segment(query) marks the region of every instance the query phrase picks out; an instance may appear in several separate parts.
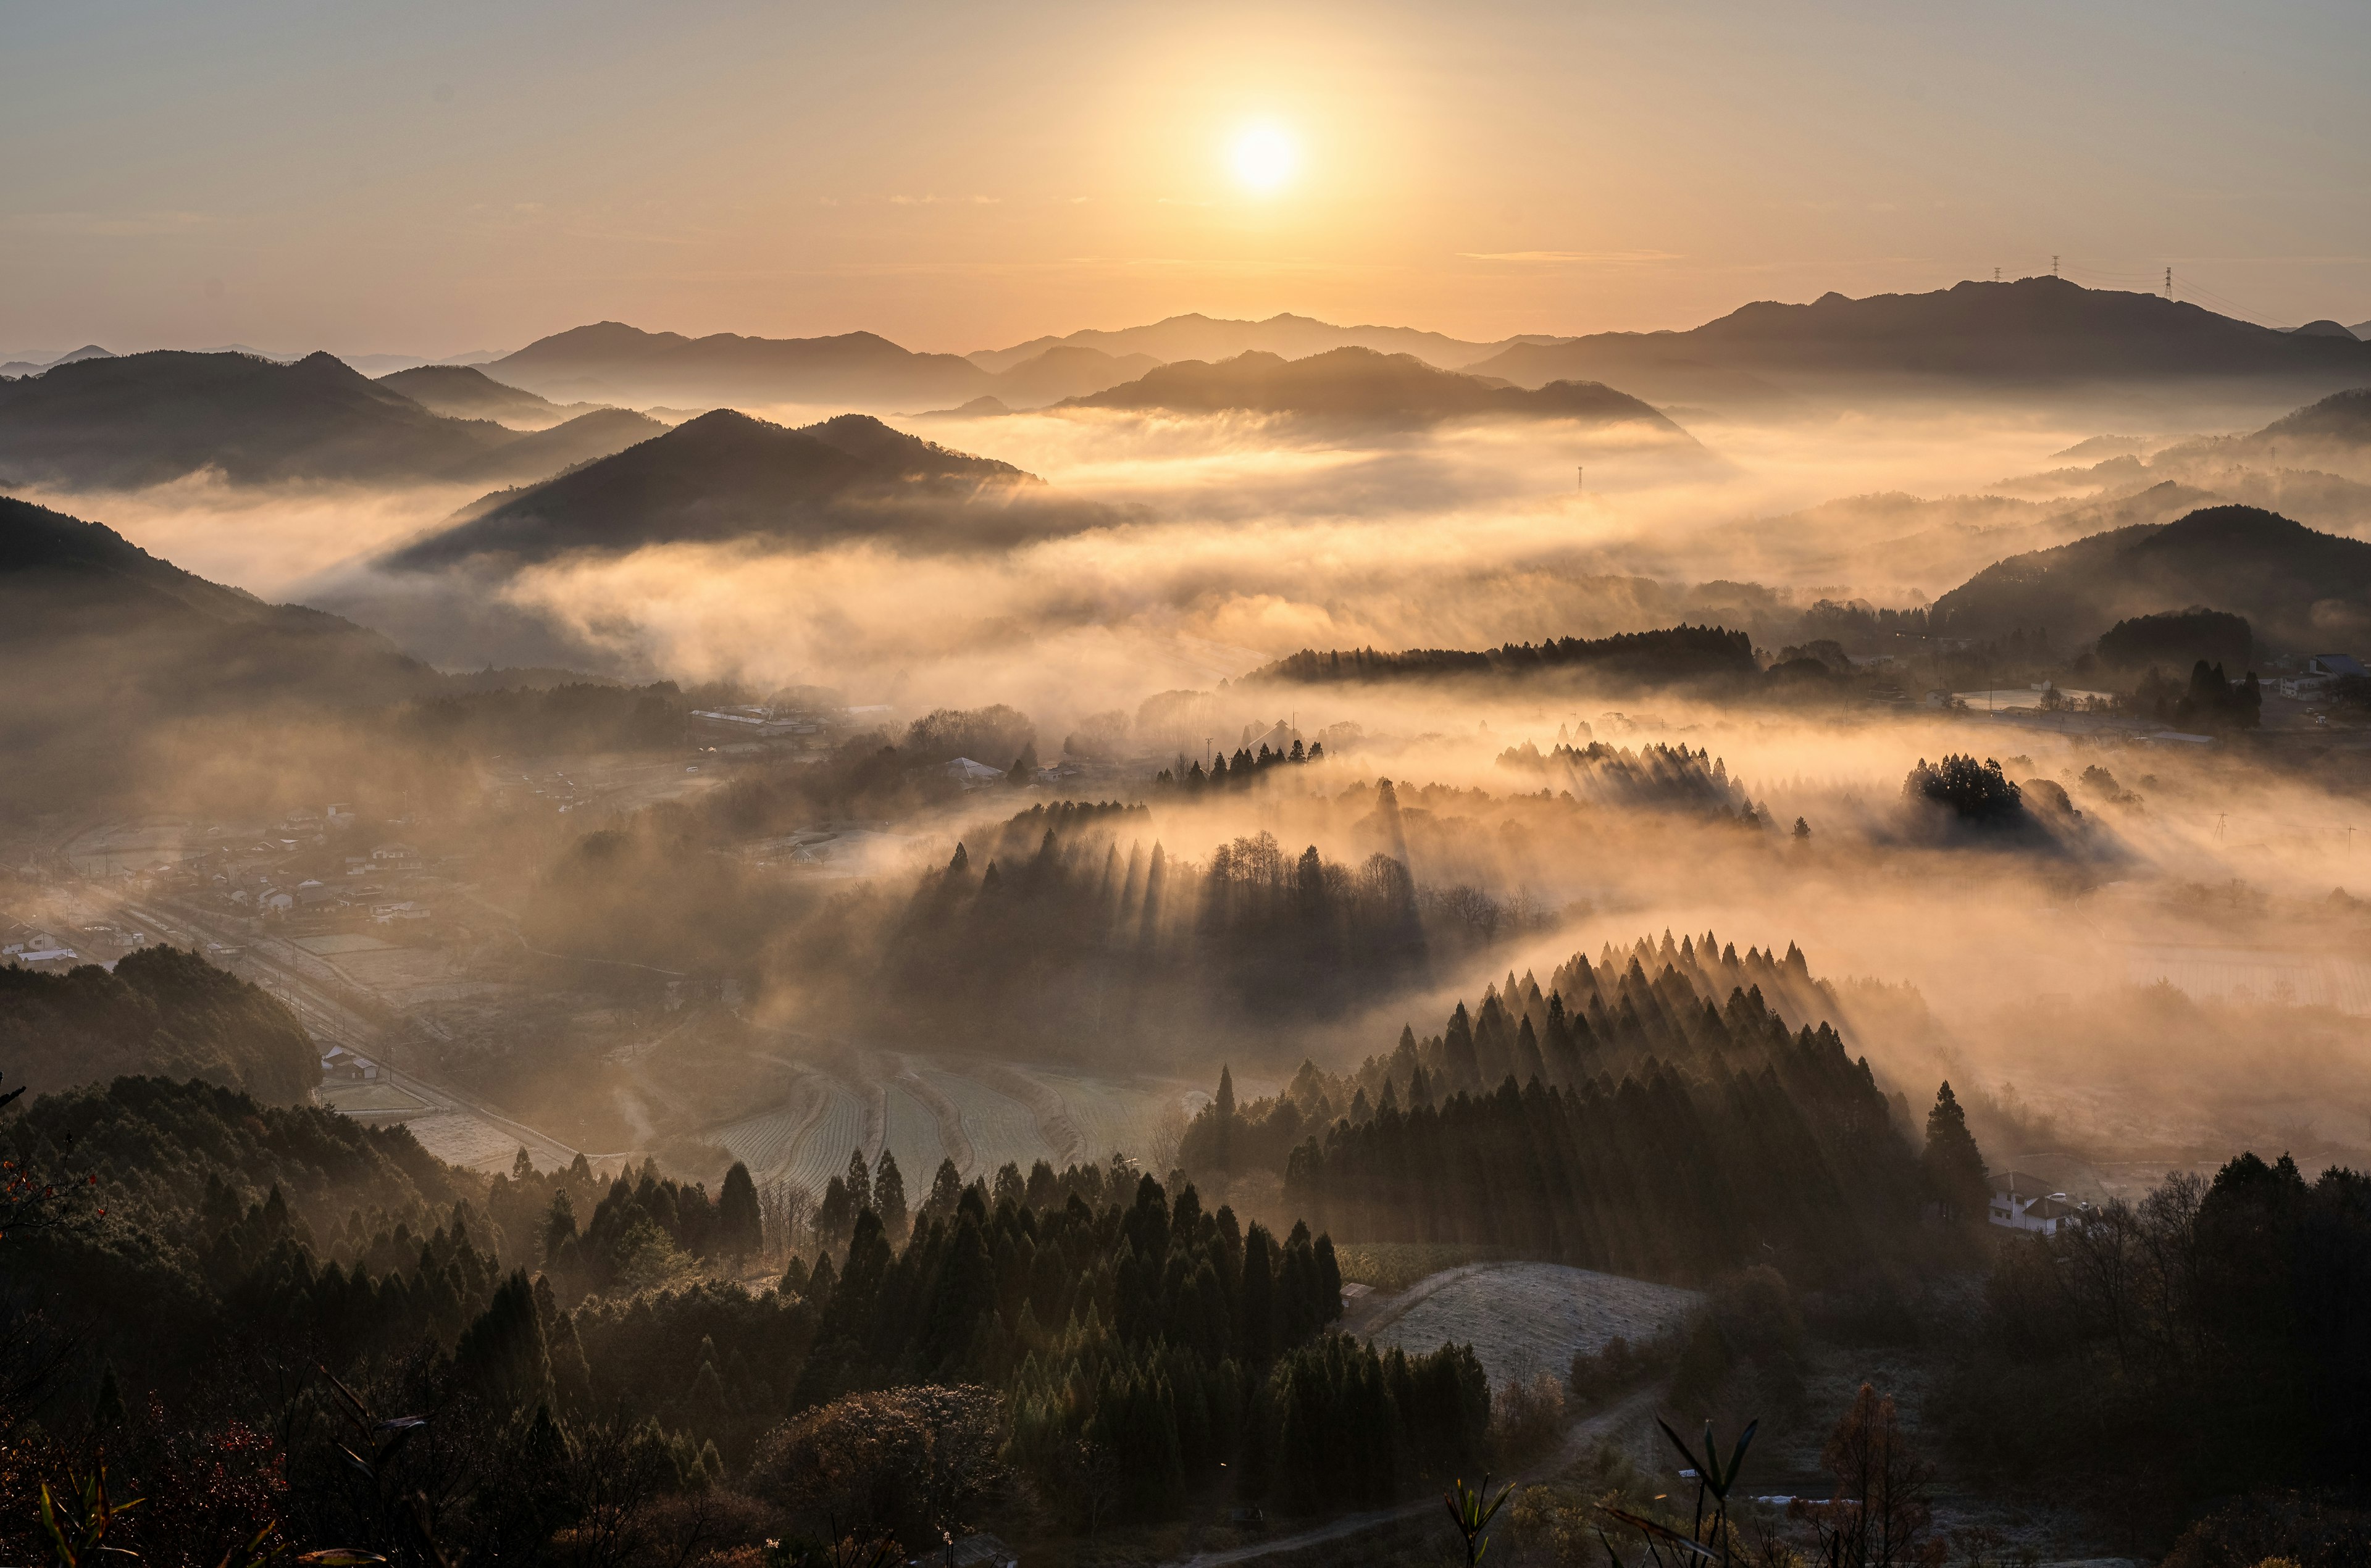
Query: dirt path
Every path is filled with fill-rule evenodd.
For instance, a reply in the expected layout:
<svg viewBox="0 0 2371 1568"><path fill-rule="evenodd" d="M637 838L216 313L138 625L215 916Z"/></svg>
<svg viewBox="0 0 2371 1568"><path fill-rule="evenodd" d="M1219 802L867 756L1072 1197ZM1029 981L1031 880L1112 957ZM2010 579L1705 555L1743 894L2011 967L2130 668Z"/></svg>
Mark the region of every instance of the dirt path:
<svg viewBox="0 0 2371 1568"><path fill-rule="evenodd" d="M1239 1547L1171 1561L1161 1568L1220 1568L1336 1540L1385 1525L1433 1514L1442 1508L1440 1499L1430 1496L1393 1507L1340 1516L1325 1524ZM1611 1435L1652 1408L1660 1390L1644 1390L1573 1425L1552 1456L1511 1478L1519 1485L1554 1474L1584 1453L1590 1445Z"/></svg>

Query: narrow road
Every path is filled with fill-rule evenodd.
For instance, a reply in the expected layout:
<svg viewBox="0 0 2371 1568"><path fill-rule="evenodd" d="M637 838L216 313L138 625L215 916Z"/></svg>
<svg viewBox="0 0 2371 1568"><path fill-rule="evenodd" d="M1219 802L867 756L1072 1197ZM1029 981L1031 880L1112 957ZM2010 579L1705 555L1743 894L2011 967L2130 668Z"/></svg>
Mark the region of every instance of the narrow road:
<svg viewBox="0 0 2371 1568"><path fill-rule="evenodd" d="M1344 1539L1388 1524L1440 1513L1442 1505L1439 1498L1429 1496L1394 1507L1339 1516L1323 1525L1269 1538L1243 1546L1171 1561L1161 1568L1220 1568ZM1654 1407L1661 1390L1645 1389L1573 1425L1552 1456L1509 1479L1519 1485L1552 1475L1580 1456L1590 1444L1609 1436Z"/></svg>

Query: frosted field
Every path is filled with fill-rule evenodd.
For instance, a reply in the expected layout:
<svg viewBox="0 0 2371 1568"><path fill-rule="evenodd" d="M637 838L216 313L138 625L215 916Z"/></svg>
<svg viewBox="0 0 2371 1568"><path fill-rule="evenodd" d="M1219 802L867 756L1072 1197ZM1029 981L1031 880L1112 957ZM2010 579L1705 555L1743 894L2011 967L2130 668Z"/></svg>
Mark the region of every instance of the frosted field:
<svg viewBox="0 0 2371 1568"><path fill-rule="evenodd" d="M1564 1378L1575 1351L1596 1351L1618 1335L1637 1343L1678 1323L1702 1297L1694 1291L1546 1262L1475 1263L1428 1276L1398 1296L1379 1299L1346 1328L1380 1347L1398 1346L1412 1354L1436 1348L1444 1342L1471 1343L1495 1385L1511 1378L1527 1380L1542 1370Z"/></svg>
<svg viewBox="0 0 2371 1568"><path fill-rule="evenodd" d="M1086 1078L1022 1068L1005 1068L1047 1090L1046 1104L1035 1106L954 1068L911 1061L908 1066L924 1091L895 1079L859 1084L819 1071L808 1071L783 1107L709 1129L702 1136L727 1148L761 1181L784 1178L819 1193L829 1178L845 1170L850 1150L862 1146L868 1159L877 1159L880 1139L867 1137L868 1103L883 1111L883 1135L906 1181L909 1201L919 1201L942 1160L953 1156L965 1179L989 1175L1009 1160L1025 1171L1038 1159L1058 1167L1075 1160L1105 1162L1116 1149L1140 1156L1167 1106L1191 1097L1178 1088ZM926 1094L946 1101L967 1152L951 1142Z"/></svg>
<svg viewBox="0 0 2371 1568"><path fill-rule="evenodd" d="M855 1090L825 1074L805 1074L788 1105L711 1130L705 1136L727 1149L759 1180L784 1179L802 1183L819 1195L828 1179L845 1170L849 1152L862 1142L865 1124L862 1104Z"/></svg>
<svg viewBox="0 0 2371 1568"><path fill-rule="evenodd" d="M1138 1155L1145 1147L1164 1102L1162 1096L1129 1090L1104 1082L1036 1072L1033 1076L1058 1093L1081 1139L1080 1162L1105 1162L1116 1150Z"/></svg>
<svg viewBox="0 0 2371 1568"><path fill-rule="evenodd" d="M1039 1129L1035 1118L1027 1106L975 1080L934 1069L924 1069L919 1075L957 1107L964 1129L975 1150L975 1164L991 1171L1009 1159L1025 1173L1035 1160L1043 1159L1053 1165L1066 1163Z"/></svg>
<svg viewBox="0 0 2371 1568"><path fill-rule="evenodd" d="M926 1192L942 1161L949 1155L933 1111L903 1087L893 1083L887 1087L885 1141L904 1179L909 1202L918 1201Z"/></svg>
<svg viewBox="0 0 2371 1568"><path fill-rule="evenodd" d="M2371 963L2341 955L2270 950L2163 945L2128 949L2127 979L2142 986L2163 981L2201 1000L2272 1002L2326 1007L2354 1015L2371 1014Z"/></svg>

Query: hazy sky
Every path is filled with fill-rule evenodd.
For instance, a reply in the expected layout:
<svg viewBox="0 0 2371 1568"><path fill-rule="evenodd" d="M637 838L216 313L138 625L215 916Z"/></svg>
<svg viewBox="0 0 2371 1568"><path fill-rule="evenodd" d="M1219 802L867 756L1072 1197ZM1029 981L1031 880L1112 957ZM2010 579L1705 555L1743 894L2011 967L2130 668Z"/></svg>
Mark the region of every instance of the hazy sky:
<svg viewBox="0 0 2371 1568"><path fill-rule="evenodd" d="M2045 271L2054 252L2078 282L2151 286L2169 263L2186 297L2276 323L2371 317L2371 38L2363 0L1995 0L1992 3L1229 5L670 3L0 0L0 350L218 345L443 353L501 347L603 317L682 331L806 335L870 328L915 348L964 350L1188 311L1407 323L1469 336L1692 325L1747 300L1930 288L1965 277ZM1299 165L1272 194L1248 190L1230 162L1235 139L1258 125L1289 141Z"/></svg>

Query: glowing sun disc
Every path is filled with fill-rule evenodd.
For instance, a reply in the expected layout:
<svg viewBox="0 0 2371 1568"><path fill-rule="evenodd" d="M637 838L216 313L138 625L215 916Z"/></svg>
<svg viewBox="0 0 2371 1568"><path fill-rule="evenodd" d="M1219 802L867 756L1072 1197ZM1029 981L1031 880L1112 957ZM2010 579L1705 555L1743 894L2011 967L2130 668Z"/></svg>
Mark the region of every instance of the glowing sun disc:
<svg viewBox="0 0 2371 1568"><path fill-rule="evenodd" d="M1231 151L1231 163L1237 179L1247 189L1257 194L1270 194L1281 189L1296 172L1300 162L1299 147L1289 133L1273 123L1249 126L1237 135Z"/></svg>

